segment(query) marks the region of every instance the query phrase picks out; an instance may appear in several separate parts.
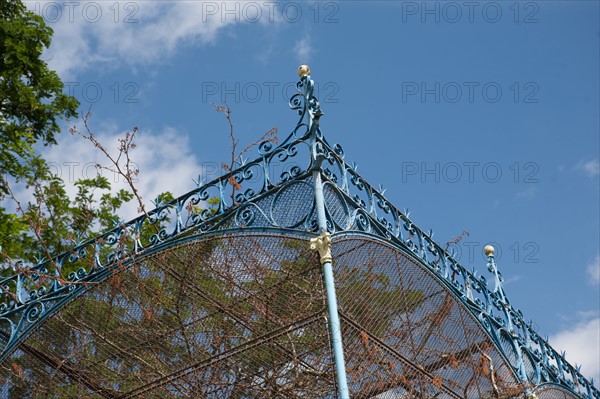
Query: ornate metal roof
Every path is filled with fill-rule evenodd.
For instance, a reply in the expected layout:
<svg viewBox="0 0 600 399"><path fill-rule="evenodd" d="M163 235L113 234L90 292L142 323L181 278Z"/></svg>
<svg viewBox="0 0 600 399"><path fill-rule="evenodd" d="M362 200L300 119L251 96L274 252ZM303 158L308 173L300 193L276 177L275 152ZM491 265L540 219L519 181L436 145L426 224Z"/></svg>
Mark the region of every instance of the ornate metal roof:
<svg viewBox="0 0 600 399"><path fill-rule="evenodd" d="M260 144L255 160L241 160L234 170L210 182L199 182L197 188L105 233L37 265L16 264L13 274L0 281L0 379L5 381L0 397L69 397L111 398L158 397L405 398L409 397L494 398L522 397L600 399L599 390L532 328L507 299L492 248L486 246L487 266L494 284L466 269L449 253L385 198L384 191L374 188L358 174L356 166L347 162L341 145L328 143L318 125L322 114L307 66L299 69L298 93L290 98L290 107L300 116L291 134L277 146L268 140Z"/></svg>

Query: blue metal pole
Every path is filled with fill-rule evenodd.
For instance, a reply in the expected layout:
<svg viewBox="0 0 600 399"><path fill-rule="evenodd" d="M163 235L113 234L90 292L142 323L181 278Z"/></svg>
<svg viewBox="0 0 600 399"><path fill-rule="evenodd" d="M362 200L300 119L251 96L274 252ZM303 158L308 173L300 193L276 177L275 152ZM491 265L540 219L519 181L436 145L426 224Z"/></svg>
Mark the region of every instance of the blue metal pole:
<svg viewBox="0 0 600 399"><path fill-rule="evenodd" d="M349 399L349 392L348 388L341 332L341 326L339 318L330 250L330 239L327 230L323 190L323 185L319 169L313 171L313 175L315 182L315 196L318 222L321 235L317 240L321 240L320 247L321 260L323 268L326 290L330 327L334 353L334 357L339 393L341 399Z"/></svg>

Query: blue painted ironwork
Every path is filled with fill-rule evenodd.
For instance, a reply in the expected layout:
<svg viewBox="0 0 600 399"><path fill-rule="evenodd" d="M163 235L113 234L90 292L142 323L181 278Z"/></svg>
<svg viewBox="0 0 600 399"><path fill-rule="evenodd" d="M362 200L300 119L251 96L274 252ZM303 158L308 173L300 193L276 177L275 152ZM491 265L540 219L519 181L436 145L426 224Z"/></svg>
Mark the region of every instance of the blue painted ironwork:
<svg viewBox="0 0 600 399"><path fill-rule="evenodd" d="M600 391L573 366L526 322L522 313L509 302L502 285L502 277L494 261L493 253L488 255L488 269L494 277L494 288L490 289L485 278L459 264L453 253L448 252L433 240L433 232L420 230L409 218L409 213L398 210L385 197L383 189L376 189L361 177L355 164L349 164L340 145L330 145L320 131L319 118L323 115L313 91L315 85L309 76L304 76L297 85L298 91L290 100L290 108L299 112L299 120L288 138L277 146L268 141L260 144L258 157L251 161L240 161L232 172L207 183L199 182L197 188L169 202L155 204L157 208L128 222L119 222L115 228L99 236L77 244L69 251L33 265L18 263L12 265L13 273L0 281L0 362L6 359L11 353L36 327L70 301L121 268L141 257L161 250L196 235L232 234L253 229L316 235L326 230L334 237L350 232L383 240L407 254L435 277L479 322L526 388L529 395L553 387L585 399L600 399ZM286 201L300 196L305 199L301 208L290 211L286 206ZM217 197L218 203L212 207L206 202ZM343 367L338 372L338 378L343 374Z"/></svg>
<svg viewBox="0 0 600 399"><path fill-rule="evenodd" d="M569 364L563 355L556 352L549 343L535 332L530 323L525 322L522 312L512 307L504 295L501 276L494 266L494 275L497 285L493 291L489 289L485 278L467 270L449 253L433 240L433 232L425 232L417 227L408 217L408 212L403 213L388 202L383 193L369 184L358 174L356 165L350 165L345 161L342 147L338 145L330 146L322 139L321 148L326 161L322 172L327 178L326 191L329 226L332 233L355 230L381 237L407 250L440 278L478 319L507 358L516 360L510 363L516 374L522 377L525 369L528 384L535 386L545 383L554 383L568 388L585 398L600 398L600 391L580 373L580 369Z"/></svg>
<svg viewBox="0 0 600 399"><path fill-rule="evenodd" d="M489 289L485 277L470 271L458 263L454 256L434 241L432 231L425 232L417 227L409 218L409 213L399 211L384 197L384 190L377 190L359 175L355 164L351 165L345 161L343 148L337 144L331 146L322 138L317 138L320 156L324 158L322 173L327 179L325 186L326 206L329 230L332 233L356 230L383 238L408 251L444 283L478 319L508 360L516 375L525 380L528 389L544 383L553 383L567 388L584 398L600 398L600 391L580 373L580 368L569 364L565 359L564 353L560 354L525 321L522 312L514 308L507 300L502 287L502 278L496 267L490 269L494 274L496 285L493 291Z"/></svg>
<svg viewBox="0 0 600 399"><path fill-rule="evenodd" d="M310 181L314 164L309 143L310 135L307 108L300 93L290 98L290 107L299 112L300 118L295 128L282 144L276 147L269 140L259 144L259 157L251 161L242 161L229 173L207 183L199 182L197 188L169 202L155 201L155 209L128 222L117 222L115 228L99 236L77 244L70 250L50 259L42 259L35 265L18 262L10 266L15 273L0 280L0 362L4 360L35 328L62 306L120 268L148 253L173 244L176 240L191 234L202 234L251 227L291 228L316 232L318 228L314 207L313 185ZM304 207L291 216L285 209L285 198L299 195L307 197ZM206 201L217 198L219 202L213 207Z"/></svg>
<svg viewBox="0 0 600 399"><path fill-rule="evenodd" d="M319 103L314 94L314 82L310 78L310 69L304 65L299 68L300 81L298 87L303 98L302 100L306 105L303 110L304 114L308 113L307 126L309 130L314 163L313 177L315 190L315 199L319 234L326 233L328 229L320 167L322 160L316 146L317 133L320 137L319 120L322 114ZM327 296L329 319L338 387L341 399L349 399L343 347L334 278L330 253L330 237L326 236L321 243L326 248L321 248L328 254L321 257Z"/></svg>
<svg viewBox="0 0 600 399"><path fill-rule="evenodd" d="M331 244L331 239L327 229L327 222L326 218L322 184L320 172L316 169L314 173L315 185L315 194L319 228L320 237L313 239L320 243L322 254L321 259L327 296L329 319L334 356L338 387L341 399L349 399L349 393L346 372L343 346L342 342L341 325L339 315L330 248Z"/></svg>

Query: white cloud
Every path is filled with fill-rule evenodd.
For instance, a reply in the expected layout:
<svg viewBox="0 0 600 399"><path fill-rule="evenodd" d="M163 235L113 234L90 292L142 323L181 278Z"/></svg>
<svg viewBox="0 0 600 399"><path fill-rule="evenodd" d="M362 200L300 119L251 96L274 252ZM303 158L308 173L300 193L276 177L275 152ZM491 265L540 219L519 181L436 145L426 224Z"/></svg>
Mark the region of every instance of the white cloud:
<svg viewBox="0 0 600 399"><path fill-rule="evenodd" d="M313 51L310 42L308 38L304 38L297 41L294 50L297 56L298 60L302 63L307 63L310 61L310 57Z"/></svg>
<svg viewBox="0 0 600 399"><path fill-rule="evenodd" d="M600 175L600 162L596 159L592 160L586 161L581 161L575 165L575 169L582 171L589 177L592 178Z"/></svg>
<svg viewBox="0 0 600 399"><path fill-rule="evenodd" d="M529 199L533 199L536 195L537 191L537 187L531 186L526 189L522 191L520 191L515 194L515 198L518 199L522 199L526 200Z"/></svg>
<svg viewBox="0 0 600 399"><path fill-rule="evenodd" d="M123 64L131 66L146 65L163 60L181 46L190 46L214 43L219 31L225 27L239 23L248 23L271 24L279 22L278 14L273 8L273 4L266 8L265 3L244 0L229 3L209 1L143 1L77 2L33 1L26 2L29 8L42 15L54 30L53 41L45 56L51 66L65 80L73 79L78 72L91 68L116 68Z"/></svg>
<svg viewBox="0 0 600 399"><path fill-rule="evenodd" d="M520 275L513 275L505 280L504 279L503 286L505 287L508 285L522 280L524 278Z"/></svg>
<svg viewBox="0 0 600 399"><path fill-rule="evenodd" d="M566 360L572 364L581 365L581 371L583 375L589 378L593 378L596 383L600 380L600 319L596 312L594 318L586 318L564 330L550 337L549 342L557 352L566 351Z"/></svg>
<svg viewBox="0 0 600 399"><path fill-rule="evenodd" d="M595 259L588 264L586 268L586 272L587 276L592 284L600 284L600 255L597 255Z"/></svg>
<svg viewBox="0 0 600 399"><path fill-rule="evenodd" d="M131 151L131 156L140 171L136 185L148 210L153 208L151 201L162 192L169 191L176 197L194 188L194 181L202 172L202 166L191 150L188 135L168 127L159 132L143 131L137 132L136 148ZM82 178L93 178L99 173L108 178L114 192L122 188L129 189L122 177L109 171L96 169L95 164L109 166L110 162L92 143L80 137L67 134L60 135L58 145L43 150L42 155L50 164L53 170L65 181L67 192L73 199L76 192L75 181ZM95 136L112 155L118 155L118 140L124 133L114 126L100 128ZM122 218L129 219L136 217L138 206L134 199L119 212Z"/></svg>

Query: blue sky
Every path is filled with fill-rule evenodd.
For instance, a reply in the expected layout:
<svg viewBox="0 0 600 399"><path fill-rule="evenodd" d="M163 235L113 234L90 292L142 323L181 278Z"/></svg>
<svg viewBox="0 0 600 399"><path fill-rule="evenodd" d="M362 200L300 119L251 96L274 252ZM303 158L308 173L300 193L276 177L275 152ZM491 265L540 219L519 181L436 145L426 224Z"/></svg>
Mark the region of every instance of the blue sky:
<svg viewBox="0 0 600 399"><path fill-rule="evenodd" d="M229 155L226 120L210 104L228 102L239 139L247 144L274 126L285 136L295 124L295 114L287 108L299 64L309 63L325 115L320 122L328 140L344 145L347 159L356 161L363 176L374 185L383 184L391 201L401 209L410 208L412 219L423 229L432 228L441 244L467 230L468 234L457 248L461 263L486 273L482 248L490 240L496 243L499 264L510 300L557 349L565 349L570 362L583 363L583 372L599 381L600 371L600 224L599 197L600 119L599 88L600 10L598 1L471 2L353 1L342 2L162 1L26 1L27 6L43 15L55 31L54 41L45 56L85 107L92 104L94 131L108 144L121 132L138 125L141 131L137 153L142 193L147 202L164 189L180 194L194 187L192 179L203 173L211 179ZM58 147L43 151L67 181L96 172L87 166L98 157L88 145L65 132Z"/></svg>

